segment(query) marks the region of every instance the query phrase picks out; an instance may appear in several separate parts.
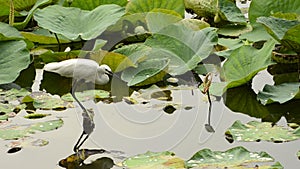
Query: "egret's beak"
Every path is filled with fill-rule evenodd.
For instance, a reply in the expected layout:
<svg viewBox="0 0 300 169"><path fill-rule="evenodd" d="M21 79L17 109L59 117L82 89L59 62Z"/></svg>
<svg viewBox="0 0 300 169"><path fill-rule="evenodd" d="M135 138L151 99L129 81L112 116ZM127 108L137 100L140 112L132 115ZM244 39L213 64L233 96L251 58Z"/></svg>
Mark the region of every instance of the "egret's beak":
<svg viewBox="0 0 300 169"><path fill-rule="evenodd" d="M109 76L113 76L113 72L107 69L105 69L105 74Z"/></svg>

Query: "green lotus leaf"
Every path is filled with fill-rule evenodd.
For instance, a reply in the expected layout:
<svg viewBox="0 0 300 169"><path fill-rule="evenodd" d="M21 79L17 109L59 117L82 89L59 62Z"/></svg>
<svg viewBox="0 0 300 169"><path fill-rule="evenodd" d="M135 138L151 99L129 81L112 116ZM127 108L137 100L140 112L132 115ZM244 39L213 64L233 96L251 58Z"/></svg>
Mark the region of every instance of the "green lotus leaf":
<svg viewBox="0 0 300 169"><path fill-rule="evenodd" d="M183 0L170 0L166 1L158 0L130 0L127 5L126 7L126 11L128 14L139 13L144 13L152 11L154 9L164 9L173 10L180 14L183 18L184 14L184 9L185 9L184 5Z"/></svg>
<svg viewBox="0 0 300 169"><path fill-rule="evenodd" d="M0 57L0 61L1 59L0 66L0 72L1 70L0 79L0 84L3 84L13 82L19 75L20 71L21 71L29 66L30 62L30 57L29 52L26 47L26 43L24 41L20 40L21 41L1 41L0 44L0 52L1 50Z"/></svg>
<svg viewBox="0 0 300 169"><path fill-rule="evenodd" d="M270 155L265 152L251 152L246 149L243 147L235 147L224 152L220 151L213 151L209 149L203 149L199 151L195 154L188 160L186 162L186 167L191 168L231 168L238 169L254 167L256 163L260 163L259 168L269 169L271 167L267 163L275 160L270 156ZM278 162L274 164L278 165Z"/></svg>
<svg viewBox="0 0 300 169"><path fill-rule="evenodd" d="M146 40L144 44L152 48L150 52L146 55L151 58L166 58L170 60L168 71L171 75L179 75L191 70L195 68L199 62L208 57L212 50L213 50L213 46L217 43L217 38L216 29L212 28L206 28L199 31L194 31L180 24L173 24L166 27L152 36Z"/></svg>
<svg viewBox="0 0 300 169"><path fill-rule="evenodd" d="M75 92L76 96L77 97L79 101L85 101L89 100L98 99L109 98L110 96L110 92L102 90L85 90L87 91L79 92ZM75 101L71 94L69 93L67 94L66 94L62 96L61 97L62 100L66 101L71 102Z"/></svg>
<svg viewBox="0 0 300 169"><path fill-rule="evenodd" d="M144 154L140 154L126 159L122 162L122 166L127 168L136 169L158 168L171 169L175 169L184 168L184 161L181 159L175 156L175 154L171 152L165 151L167 152L147 152Z"/></svg>
<svg viewBox="0 0 300 169"><path fill-rule="evenodd" d="M135 64L138 63L144 60L145 60L146 54L147 56L150 50L151 52L151 48L150 47L143 44L141 44L137 43L139 44L134 44L126 45L120 48L114 50L113 52L119 53L129 57L128 58Z"/></svg>
<svg viewBox="0 0 300 169"><path fill-rule="evenodd" d="M296 83L298 82L294 83L281 83L283 84L273 86L271 85L266 84L263 89L263 91L260 91L257 96L257 99L261 101L261 103L265 105L268 104L275 102L279 102L281 104L286 102L294 98L299 92L300 83Z"/></svg>
<svg viewBox="0 0 300 169"><path fill-rule="evenodd" d="M211 26L206 22L202 20L197 19L185 18L187 19L183 19L178 23L182 24L187 27L195 31L196 31L206 28Z"/></svg>
<svg viewBox="0 0 300 169"><path fill-rule="evenodd" d="M148 59L144 61L139 63L137 68L128 68L124 70L121 76L122 80L126 82L128 82L128 86L139 85L144 85L154 83L162 80L163 76L165 75L165 71L163 71L167 68L169 61L170 60L165 59L161 59L155 58L157 59Z"/></svg>
<svg viewBox="0 0 300 169"><path fill-rule="evenodd" d="M245 24L246 20L244 16L236 5L235 1L229 0L184 0L186 8L191 10L198 15L198 16L203 17L210 19L212 19L217 23L221 21L227 21L235 23L241 23Z"/></svg>
<svg viewBox="0 0 300 169"><path fill-rule="evenodd" d="M269 35L261 24L257 23L257 18L259 17L266 16L264 17L275 16L278 12L283 13L300 13L300 1L296 0L275 0L277 1L271 0L252 0L249 9L249 18L250 22L253 27L253 31L245 34L240 37L241 38L245 38L254 41L268 40L271 36Z"/></svg>
<svg viewBox="0 0 300 169"><path fill-rule="evenodd" d="M37 0L35 4L28 13L27 16L23 22L21 22L13 23L13 26L20 30L25 28L27 24L28 24L37 8L41 6L52 2L52 0Z"/></svg>
<svg viewBox="0 0 300 169"><path fill-rule="evenodd" d="M0 39L1 41L10 40L17 40L24 39L24 37L22 37L22 36L18 31L18 30L11 26L5 23L1 22L0 23Z"/></svg>
<svg viewBox="0 0 300 169"><path fill-rule="evenodd" d="M43 122L36 123L32 124L24 125L13 125L1 128L0 129L0 138L7 140L12 140L22 138L29 135L29 134L33 134L37 131L45 132L48 131L54 130L61 127L63 124L63 120L59 119L58 120L54 120Z"/></svg>
<svg viewBox="0 0 300 169"><path fill-rule="evenodd" d="M236 141L250 142L261 141L261 140L273 142L286 142L290 141L297 140L300 138L300 128L294 129L289 128L275 125L276 126L272 126L272 123L268 122L262 122L252 121L245 124L238 120L239 121L235 121L233 125L226 131L226 135Z"/></svg>
<svg viewBox="0 0 300 169"><path fill-rule="evenodd" d="M80 50L72 50L69 52L54 52L49 50L49 51L43 53L38 57L42 59L44 63L57 62L73 58L77 58L82 51Z"/></svg>
<svg viewBox="0 0 300 169"><path fill-rule="evenodd" d="M271 60L271 56L275 43L275 42L271 40L267 42L266 42L263 47L259 50L254 48L255 47L247 46L242 46L239 48L234 50L229 57L229 58L224 64L223 69L225 76L227 84L228 82L227 88L230 88L242 85L247 83L260 71L266 68L273 63Z"/></svg>
<svg viewBox="0 0 300 169"><path fill-rule="evenodd" d="M126 5L128 1L126 0L95 0L72 0L71 4L69 6L68 1L64 1L64 6L69 7L76 7L85 10L92 10L101 5L108 4L115 4L120 6L124 6Z"/></svg>
<svg viewBox="0 0 300 169"><path fill-rule="evenodd" d="M112 4L110 5L102 5L98 7L91 11L82 10L78 8L72 7L64 7L57 5L52 5L40 10L37 10L34 15L35 20L38 22L38 25L55 33L61 34L71 40L75 40L79 38L86 40L89 40L95 38L105 31L108 27L112 25L118 21L124 13L124 9L117 5Z"/></svg>
<svg viewBox="0 0 300 169"><path fill-rule="evenodd" d="M170 14L168 14L160 12L148 12L145 17L146 19L147 25L150 32L153 33L159 32L159 31L169 25L177 22L181 20L183 18ZM156 19L159 18L161 19Z"/></svg>
<svg viewBox="0 0 300 169"><path fill-rule="evenodd" d="M34 42L42 44L58 44L57 40L54 34L49 34L51 33L47 30L43 29L39 29L32 32L21 32L22 35L27 39L32 42ZM64 37L57 35L60 43L70 43L70 41Z"/></svg>
<svg viewBox="0 0 300 169"><path fill-rule="evenodd" d="M300 52L300 36L298 30L299 32L300 26L300 22L296 20L288 20L279 18L271 17L259 17L258 19L257 17L257 22L263 24L266 28L269 34L284 45L288 47L289 47L296 52Z"/></svg>
<svg viewBox="0 0 300 169"><path fill-rule="evenodd" d="M105 64L109 66L113 72L119 72L129 67L133 67L135 66L133 62L130 59L130 58L124 55L117 53L113 52L109 52L102 50L98 50L100 51L95 51L91 53L90 58L96 61L100 64Z"/></svg>

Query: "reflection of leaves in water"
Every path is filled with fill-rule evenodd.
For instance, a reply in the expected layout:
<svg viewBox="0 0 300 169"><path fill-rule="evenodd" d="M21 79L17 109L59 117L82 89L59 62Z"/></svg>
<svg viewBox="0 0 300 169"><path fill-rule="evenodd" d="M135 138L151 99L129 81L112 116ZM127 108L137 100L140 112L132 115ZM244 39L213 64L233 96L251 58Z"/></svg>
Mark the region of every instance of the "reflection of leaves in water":
<svg viewBox="0 0 300 169"><path fill-rule="evenodd" d="M246 168L251 167L249 166L254 167L257 163L261 163L259 168L268 167L263 164L263 163L268 162L274 161L274 160L270 155L265 152L251 152L246 149L243 147L237 147L233 148L223 152L219 151L212 151L209 149L204 149L199 151L191 158L186 162L186 167L191 168L193 167L198 168L212 168L210 167L217 168L237 168L240 166L242 166ZM278 166L278 163L273 164Z"/></svg>
<svg viewBox="0 0 300 169"><path fill-rule="evenodd" d="M300 127L296 129L293 129L285 127L274 125L276 126L272 126L272 123L266 122L261 122L253 121L249 122L246 124L241 123L240 121L236 121L226 132L226 134L227 138L231 138L236 141L254 142L257 141L257 142L262 140L269 141L277 143L280 142L284 142L296 140L300 138Z"/></svg>
<svg viewBox="0 0 300 169"><path fill-rule="evenodd" d="M225 101L225 105L233 111L242 113L247 114L252 117L262 118L263 121L267 121L276 123L281 117L281 116L285 116L288 122L290 123L294 122L300 124L300 110L298 105L300 104L300 100L292 100L287 102L283 104L276 103L270 104L266 106L262 105L258 100L257 102L257 96L250 86L244 85L245 86L235 87L237 88L228 89L224 99Z"/></svg>

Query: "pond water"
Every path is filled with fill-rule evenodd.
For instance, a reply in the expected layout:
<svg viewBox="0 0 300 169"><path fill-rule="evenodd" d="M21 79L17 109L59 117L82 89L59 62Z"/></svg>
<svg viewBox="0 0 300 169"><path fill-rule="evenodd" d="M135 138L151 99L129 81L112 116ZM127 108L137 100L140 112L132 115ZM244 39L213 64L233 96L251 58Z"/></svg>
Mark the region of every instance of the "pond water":
<svg viewBox="0 0 300 169"><path fill-rule="evenodd" d="M285 143L259 142L250 143L238 142L229 143L225 138L225 132L237 119L245 123L254 120L260 121L260 119L252 117L246 114L233 112L224 105L223 100L217 101L213 101L211 124L214 128L216 132L212 133L207 132L204 126L207 122L207 118L208 104L205 100L205 96L197 89L193 89L193 95L190 88L186 88L181 90L172 90L171 95L172 99L171 103L177 103L178 108L174 113L170 114L165 113L162 109L166 102L154 99L152 99L146 104L129 105L123 101L122 102L107 104L102 102L96 103L89 101L83 104L88 108L92 108L96 111L94 119L96 127L90 138L86 141L82 148L86 148L90 149L97 148L120 151L124 152L121 156L129 156L144 153L147 151L170 151L175 152L177 156L187 159L191 157L195 152L208 147L214 151L224 151L237 146L243 146L250 151L265 151L282 164L286 169L295 169L300 166L300 162L297 158L296 155L299 150L300 140ZM0 146L1 152L1 168L6 169L31 168L32 169L59 169L58 163L61 159L65 158L73 153L72 149L82 131L81 120L81 109L78 107L60 111L48 111L53 116L45 117L51 119L58 117L64 119L64 126L56 130L44 133L38 133L34 136L49 140L49 145L42 147L35 148L27 147L16 153L12 154L6 154L8 149L5 145L9 142L1 140ZM256 91L262 87L264 83L273 83L269 75L265 72L261 72L255 79L253 83ZM100 156L107 156L113 158L116 164L121 161L118 155L114 156L108 154L104 154ZM21 112L13 120L17 122L25 112ZM87 162L100 157L96 155L94 157L87 159ZM286 122L283 117L279 123L284 125ZM37 89L38 85L35 83L33 88ZM299 121L295 115L294 121Z"/></svg>

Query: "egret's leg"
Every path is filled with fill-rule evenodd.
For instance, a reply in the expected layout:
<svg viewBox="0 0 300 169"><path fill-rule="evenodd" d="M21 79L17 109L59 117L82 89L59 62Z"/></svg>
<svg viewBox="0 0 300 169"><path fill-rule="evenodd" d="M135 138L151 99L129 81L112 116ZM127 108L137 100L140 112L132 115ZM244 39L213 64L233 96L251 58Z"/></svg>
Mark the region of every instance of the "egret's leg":
<svg viewBox="0 0 300 169"><path fill-rule="evenodd" d="M84 130L81 135L77 141L73 149L74 152L77 152L82 145L87 139L89 136L89 134L86 134ZM71 93L76 102L78 103L81 108L84 112L87 112L86 108L85 108L77 98L75 94L76 89L78 85L78 83L82 82L82 80L75 80L73 84ZM82 141L82 139L84 135L86 135L84 139Z"/></svg>
<svg viewBox="0 0 300 169"><path fill-rule="evenodd" d="M73 83L71 94L72 96L79 105L83 111L87 112L86 108L85 108L77 98L75 94L77 86L79 85L77 84L83 82L83 80L81 80L77 81L79 80L75 80Z"/></svg>
<svg viewBox="0 0 300 169"><path fill-rule="evenodd" d="M81 135L74 146L73 149L74 152L77 152L84 142L88 139L89 135L88 133L87 136L86 133L83 131ZM86 135L85 138L83 140L81 139L85 136L83 135Z"/></svg>

